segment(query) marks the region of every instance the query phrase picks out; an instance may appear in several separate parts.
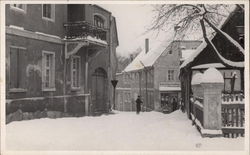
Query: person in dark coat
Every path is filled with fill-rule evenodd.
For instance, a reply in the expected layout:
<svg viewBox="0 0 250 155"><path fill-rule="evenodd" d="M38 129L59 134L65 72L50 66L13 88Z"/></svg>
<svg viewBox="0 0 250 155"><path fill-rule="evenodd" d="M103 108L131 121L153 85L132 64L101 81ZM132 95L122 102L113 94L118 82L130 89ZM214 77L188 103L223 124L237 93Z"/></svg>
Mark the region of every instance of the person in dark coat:
<svg viewBox="0 0 250 155"><path fill-rule="evenodd" d="M173 111L177 110L177 102L175 98L173 98Z"/></svg>
<svg viewBox="0 0 250 155"><path fill-rule="evenodd" d="M138 96L136 100L136 108L137 114L139 114L141 110L141 104L143 103L140 96Z"/></svg>

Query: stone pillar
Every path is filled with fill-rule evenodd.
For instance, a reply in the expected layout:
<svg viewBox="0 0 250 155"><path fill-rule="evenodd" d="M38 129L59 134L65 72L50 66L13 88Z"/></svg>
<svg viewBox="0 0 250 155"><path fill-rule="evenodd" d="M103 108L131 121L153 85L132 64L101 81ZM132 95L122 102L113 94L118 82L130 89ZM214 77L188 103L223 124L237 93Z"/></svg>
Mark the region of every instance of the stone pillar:
<svg viewBox="0 0 250 155"><path fill-rule="evenodd" d="M204 129L211 129L220 130L221 128L221 102L222 104L221 97L221 93L223 89L224 84L222 83L203 83L200 85L202 85L204 92L204 100L203 104L204 116Z"/></svg>
<svg viewBox="0 0 250 155"><path fill-rule="evenodd" d="M221 130L221 103L222 103L221 99L221 95L223 88L224 84L224 80L222 75L221 74L217 69L213 68L208 68L210 69L206 70L203 76L201 84L202 87L204 92L203 97L204 95L203 108L203 119L204 121L203 125L204 129L217 130Z"/></svg>
<svg viewBox="0 0 250 155"><path fill-rule="evenodd" d="M91 96L87 95L85 97L85 115L88 116L89 114L89 97Z"/></svg>
<svg viewBox="0 0 250 155"><path fill-rule="evenodd" d="M198 97L203 98L203 89L201 85L203 74L201 73L196 73L192 78L191 82L193 94L194 97Z"/></svg>

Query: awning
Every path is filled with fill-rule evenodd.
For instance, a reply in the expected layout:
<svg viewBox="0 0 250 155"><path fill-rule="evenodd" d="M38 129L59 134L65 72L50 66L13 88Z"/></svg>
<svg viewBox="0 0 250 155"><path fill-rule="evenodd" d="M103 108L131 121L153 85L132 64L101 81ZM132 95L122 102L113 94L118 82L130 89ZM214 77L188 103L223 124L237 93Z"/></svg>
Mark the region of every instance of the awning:
<svg viewBox="0 0 250 155"><path fill-rule="evenodd" d="M161 91L181 91L181 88L177 86L160 86L159 89Z"/></svg>

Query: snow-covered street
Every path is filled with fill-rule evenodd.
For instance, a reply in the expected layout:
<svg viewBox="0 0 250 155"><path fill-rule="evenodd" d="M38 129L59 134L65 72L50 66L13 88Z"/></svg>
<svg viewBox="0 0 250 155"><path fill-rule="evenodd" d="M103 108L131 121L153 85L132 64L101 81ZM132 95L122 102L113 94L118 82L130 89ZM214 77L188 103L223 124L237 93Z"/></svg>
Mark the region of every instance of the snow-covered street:
<svg viewBox="0 0 250 155"><path fill-rule="evenodd" d="M176 111L170 114L164 114L157 112L143 112L139 115L136 115L135 112L117 112L116 110L115 114L108 115L104 115L97 117L62 118L58 119L48 119L50 118L31 120L27 121L13 122L6 126L6 144L7 150L88 150L240 150L244 149L244 138L202 138L194 126L192 126L191 121L187 119L186 114L180 111Z"/></svg>

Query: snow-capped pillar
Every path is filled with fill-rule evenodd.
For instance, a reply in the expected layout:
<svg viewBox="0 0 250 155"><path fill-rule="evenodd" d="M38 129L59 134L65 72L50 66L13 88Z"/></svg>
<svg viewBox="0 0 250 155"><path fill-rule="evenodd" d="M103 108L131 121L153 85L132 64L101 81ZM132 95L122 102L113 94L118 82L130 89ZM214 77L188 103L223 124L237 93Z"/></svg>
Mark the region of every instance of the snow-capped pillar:
<svg viewBox="0 0 250 155"><path fill-rule="evenodd" d="M201 85L201 82L203 75L202 73L196 73L192 78L192 82L191 80L193 95L194 97L198 97L203 98L203 89Z"/></svg>
<svg viewBox="0 0 250 155"><path fill-rule="evenodd" d="M214 68L210 68L204 72L202 79L201 85L204 91L203 112L203 118L204 122L203 125L204 129L214 130L216 131L212 131L213 135L221 135L221 102L222 104L221 98L221 94L223 89L224 81L222 74L216 69Z"/></svg>

